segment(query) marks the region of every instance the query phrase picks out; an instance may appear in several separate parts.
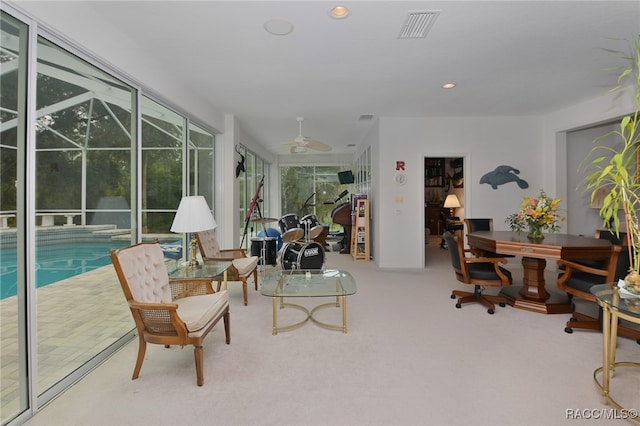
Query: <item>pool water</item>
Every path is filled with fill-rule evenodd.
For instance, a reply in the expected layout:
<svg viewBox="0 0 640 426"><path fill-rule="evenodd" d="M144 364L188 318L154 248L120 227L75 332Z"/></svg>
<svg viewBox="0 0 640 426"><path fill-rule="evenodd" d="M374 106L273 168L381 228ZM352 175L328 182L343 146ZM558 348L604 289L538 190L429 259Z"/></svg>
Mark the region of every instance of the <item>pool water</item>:
<svg viewBox="0 0 640 426"><path fill-rule="evenodd" d="M43 245L36 248L36 289L70 277L91 271L103 266L111 264L110 249L123 247L131 243L125 241L111 241L107 242L75 242ZM0 299L17 295L16 253L15 249L1 249L0 254Z"/></svg>

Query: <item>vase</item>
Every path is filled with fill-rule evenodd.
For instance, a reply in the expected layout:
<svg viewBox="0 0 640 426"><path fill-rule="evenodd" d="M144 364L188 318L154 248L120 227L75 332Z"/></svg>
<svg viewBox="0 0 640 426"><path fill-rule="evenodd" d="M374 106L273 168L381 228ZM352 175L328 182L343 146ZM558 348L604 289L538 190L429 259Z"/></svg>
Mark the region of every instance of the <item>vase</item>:
<svg viewBox="0 0 640 426"><path fill-rule="evenodd" d="M527 236L527 238L531 240L531 241L538 242L543 240L544 236L542 232L541 226L537 224L532 223L530 224L529 225L529 232Z"/></svg>

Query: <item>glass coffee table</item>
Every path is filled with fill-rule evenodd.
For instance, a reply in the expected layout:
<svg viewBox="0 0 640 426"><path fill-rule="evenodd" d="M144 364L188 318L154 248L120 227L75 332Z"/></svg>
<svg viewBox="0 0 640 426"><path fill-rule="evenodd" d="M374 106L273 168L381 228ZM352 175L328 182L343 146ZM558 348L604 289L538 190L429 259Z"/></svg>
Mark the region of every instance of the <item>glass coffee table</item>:
<svg viewBox="0 0 640 426"><path fill-rule="evenodd" d="M346 297L356 293L356 284L354 278L346 271L333 269L315 270L308 271L273 269L266 272L261 289L261 295L273 297L273 325L272 334L276 336L278 332L291 330L300 327L310 320L319 326L327 329L341 331L347 334L347 310ZM342 307L342 325L337 325L324 323L314 318L314 314L317 310L329 307ZM294 324L283 326L278 326L278 311L287 307L297 309L305 313L307 318ZM335 297L335 302L321 304L310 310L301 305L292 303L285 303L285 298L315 298L317 297Z"/></svg>

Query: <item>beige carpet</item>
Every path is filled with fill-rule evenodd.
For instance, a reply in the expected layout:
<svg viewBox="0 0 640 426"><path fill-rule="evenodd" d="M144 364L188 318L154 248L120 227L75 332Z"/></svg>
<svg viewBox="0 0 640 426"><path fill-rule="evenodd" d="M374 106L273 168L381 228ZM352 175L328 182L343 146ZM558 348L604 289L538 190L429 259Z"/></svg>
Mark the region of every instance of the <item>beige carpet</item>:
<svg viewBox="0 0 640 426"><path fill-rule="evenodd" d="M221 324L205 342L205 386L197 388L192 348L149 346L139 379L131 381L138 341L133 341L31 419L28 425L505 425L612 424L611 415L594 385L591 373L602 363L601 336L598 332L576 331L570 336L563 331L568 315L542 315L506 307L497 309L493 316L477 303L457 309L449 297L452 289L466 287L455 280L446 252L433 240L427 247L427 268L419 271L380 271L373 262L353 262L350 256L327 252L326 268L348 269L358 282L358 293L348 299L348 334L322 329L311 323L299 329L272 336L271 331L271 300L250 289L249 306L243 306L239 283L230 283L232 345L225 345ZM615 379L614 394L630 408L640 408L640 373L621 369ZM626 339L619 339L618 360L640 360L640 345ZM339 322L339 309L321 311L323 320ZM285 309L281 322L298 320L302 312ZM521 278L519 259L509 260L516 282ZM555 288L553 271L548 271L548 287ZM620 425L633 423L616 419Z"/></svg>

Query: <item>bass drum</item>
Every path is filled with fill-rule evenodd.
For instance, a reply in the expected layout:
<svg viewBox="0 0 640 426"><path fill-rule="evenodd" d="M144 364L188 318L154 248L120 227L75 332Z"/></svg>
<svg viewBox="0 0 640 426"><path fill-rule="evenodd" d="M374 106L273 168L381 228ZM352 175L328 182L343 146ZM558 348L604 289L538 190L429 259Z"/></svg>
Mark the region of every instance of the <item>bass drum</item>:
<svg viewBox="0 0 640 426"><path fill-rule="evenodd" d="M263 264L262 251L264 247L264 264L272 265L275 266L276 264L277 253L276 249L277 245L277 237L257 237L251 239L251 255L259 257L259 264Z"/></svg>
<svg viewBox="0 0 640 426"><path fill-rule="evenodd" d="M301 270L319 270L324 267L325 253L321 245L315 242L310 242L304 245L293 242L284 245L281 254L280 263L283 270L290 270L294 269Z"/></svg>
<svg viewBox="0 0 640 426"><path fill-rule="evenodd" d="M305 236L307 240L312 240L316 238L321 234L323 230L323 226L319 224L316 216L312 214L304 215L300 220L300 224L304 231L305 232Z"/></svg>

